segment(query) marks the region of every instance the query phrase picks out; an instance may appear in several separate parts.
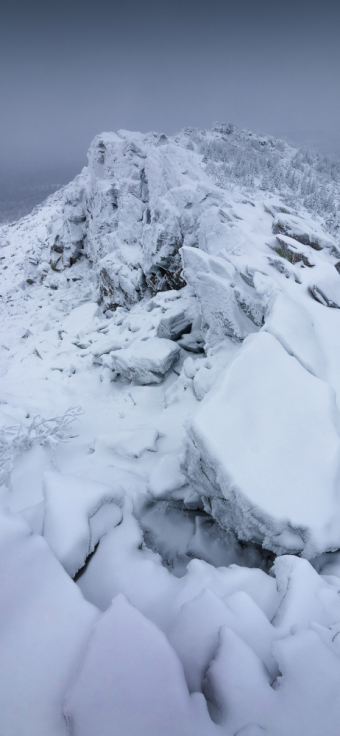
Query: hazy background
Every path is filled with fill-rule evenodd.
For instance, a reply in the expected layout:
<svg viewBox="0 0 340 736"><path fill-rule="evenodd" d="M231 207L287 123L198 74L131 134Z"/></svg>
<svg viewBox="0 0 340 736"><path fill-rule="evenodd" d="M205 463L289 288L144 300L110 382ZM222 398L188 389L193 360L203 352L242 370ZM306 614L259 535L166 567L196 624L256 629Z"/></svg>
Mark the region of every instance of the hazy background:
<svg viewBox="0 0 340 736"><path fill-rule="evenodd" d="M124 128L172 133L186 126L210 127L213 121L231 121L241 127L285 137L301 145L310 144L330 152L340 152L340 1L273 0L93 0L0 0L0 210L31 197L27 210L59 185L68 181L86 164L86 151L94 135L102 131Z"/></svg>

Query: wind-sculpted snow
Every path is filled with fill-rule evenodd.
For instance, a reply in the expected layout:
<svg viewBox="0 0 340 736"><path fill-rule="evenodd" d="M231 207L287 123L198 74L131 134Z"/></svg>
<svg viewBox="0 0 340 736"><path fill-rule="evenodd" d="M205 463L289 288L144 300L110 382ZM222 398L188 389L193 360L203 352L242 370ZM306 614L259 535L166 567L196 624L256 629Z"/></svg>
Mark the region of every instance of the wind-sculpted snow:
<svg viewBox="0 0 340 736"><path fill-rule="evenodd" d="M340 341L339 170L335 164L271 138L221 124L209 131L185 130L175 136L120 132L97 135L90 148L88 168L24 219L0 229L0 483L1 642L0 733L9 736L87 736L139 736L143 734L241 736L339 736L340 633Z"/></svg>

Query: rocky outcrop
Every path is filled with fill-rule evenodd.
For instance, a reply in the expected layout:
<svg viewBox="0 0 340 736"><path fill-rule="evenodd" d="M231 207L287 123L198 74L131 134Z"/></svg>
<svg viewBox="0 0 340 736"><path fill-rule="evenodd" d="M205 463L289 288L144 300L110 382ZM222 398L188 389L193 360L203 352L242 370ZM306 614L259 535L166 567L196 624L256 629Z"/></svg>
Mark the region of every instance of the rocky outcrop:
<svg viewBox="0 0 340 736"><path fill-rule="evenodd" d="M279 234L286 235L294 239L304 245L309 246L318 251L324 248L337 251L336 241L328 235L327 236L315 222L313 226L301 217L288 213L283 214L281 213L275 216L272 228L274 234Z"/></svg>
<svg viewBox="0 0 340 736"><path fill-rule="evenodd" d="M132 134L122 131L117 134L104 134L95 138L88 152L89 165L66 191L62 224L59 220L51 226L51 265L56 270L71 264L80 253L85 253L97 271L99 298L105 308L113 309L120 305L132 305L146 293L152 295L162 291L182 288L185 284L182 274L181 246L199 244L206 248L212 233L221 241L226 226L216 207L223 202L223 195L204 174L194 153L170 139L160 140L158 135Z"/></svg>
<svg viewBox="0 0 340 736"><path fill-rule="evenodd" d="M314 299L325 306L332 308L340 309L340 280L339 276L335 276L330 276L324 277L309 286L309 290Z"/></svg>

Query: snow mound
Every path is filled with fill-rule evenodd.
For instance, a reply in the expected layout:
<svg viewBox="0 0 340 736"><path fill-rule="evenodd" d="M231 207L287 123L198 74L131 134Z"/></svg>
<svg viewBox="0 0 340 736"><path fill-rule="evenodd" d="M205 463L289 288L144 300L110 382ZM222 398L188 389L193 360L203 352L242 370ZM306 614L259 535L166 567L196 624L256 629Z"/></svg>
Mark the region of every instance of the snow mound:
<svg viewBox="0 0 340 736"><path fill-rule="evenodd" d="M119 455L134 458L139 458L146 451L156 452L156 444L159 434L157 429L147 426L141 426L130 429L123 429L116 433L113 432L111 435L101 435L98 441Z"/></svg>
<svg viewBox="0 0 340 736"><path fill-rule="evenodd" d="M295 358L289 356L276 339L270 334L263 332L256 336L248 339L227 369L219 386L204 398L199 409L189 423L186 456L184 465L187 476L193 484L200 487L208 508L225 528L234 528L241 539L255 540L279 554L288 550L311 557L328 549L336 549L340 546L339 501L340 442L338 431L339 421L333 392L326 383L316 378L304 369Z"/></svg>
<svg viewBox="0 0 340 736"><path fill-rule="evenodd" d="M15 734L33 733L37 736L67 736L67 730L62 710L66 692L82 657L98 613L96 609L84 600L82 596L54 556L43 538L31 534L27 526L17 518L2 511L0 517L0 573L2 583L0 593L1 616L0 625L0 663L3 674L0 693L0 728L2 733Z"/></svg>
<svg viewBox="0 0 340 736"><path fill-rule="evenodd" d="M49 472L45 474L44 486L45 510L43 532L46 540L54 553L72 578L83 565L87 557L93 550L101 537L110 529L119 524L122 518L122 512L117 503L120 499L121 493L113 490L106 485L72 476Z"/></svg>
<svg viewBox="0 0 340 736"><path fill-rule="evenodd" d="M113 724L116 732L127 736L159 736L160 732L163 736L207 736L216 732L208 716L203 699L189 696L181 665L164 635L122 596L118 596L96 626L80 673L67 698L66 715L74 736L92 736L95 732L103 736L111 736Z"/></svg>

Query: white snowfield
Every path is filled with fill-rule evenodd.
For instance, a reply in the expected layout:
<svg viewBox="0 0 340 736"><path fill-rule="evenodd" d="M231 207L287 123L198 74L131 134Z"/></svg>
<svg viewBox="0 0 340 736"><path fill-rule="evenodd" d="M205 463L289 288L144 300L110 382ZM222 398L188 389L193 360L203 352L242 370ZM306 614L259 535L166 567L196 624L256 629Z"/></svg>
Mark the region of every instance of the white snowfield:
<svg viewBox="0 0 340 736"><path fill-rule="evenodd" d="M338 736L340 717L340 263L339 223L340 167L274 139L238 130L230 124L216 124L210 132L187 129L175 136L122 132L97 135L89 150L89 165L73 181L20 221L0 228L0 672L0 734L7 736L273 736Z"/></svg>

